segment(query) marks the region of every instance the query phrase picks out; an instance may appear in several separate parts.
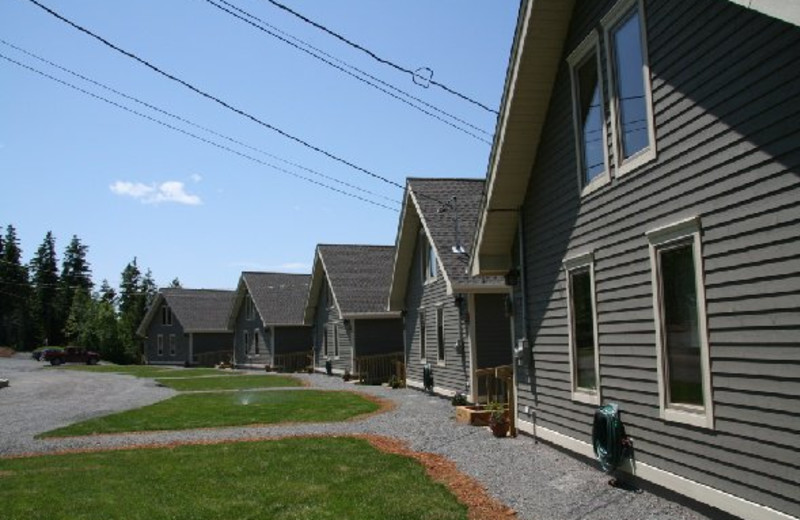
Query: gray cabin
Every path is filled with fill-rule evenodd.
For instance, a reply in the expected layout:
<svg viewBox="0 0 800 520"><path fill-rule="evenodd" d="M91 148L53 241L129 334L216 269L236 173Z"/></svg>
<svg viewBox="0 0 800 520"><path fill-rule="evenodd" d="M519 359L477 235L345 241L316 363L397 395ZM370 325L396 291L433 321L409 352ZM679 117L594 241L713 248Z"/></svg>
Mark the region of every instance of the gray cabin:
<svg viewBox="0 0 800 520"><path fill-rule="evenodd" d="M469 253L482 200L484 179L432 179L412 178L407 181L403 208L398 229L391 289L388 304L390 310L404 312L405 354L408 387L423 388L423 367L429 366L433 376L433 392L448 396L462 392L474 402L483 401L488 385L494 385L494 369L511 365L513 344L510 315L510 289L499 276L470 276L467 272Z"/></svg>
<svg viewBox="0 0 800 520"><path fill-rule="evenodd" d="M234 357L233 362L236 367L257 368L269 368L286 371L299 371L309 366L312 347L311 327L303 324L303 312L311 275L262 272L243 272L238 283L228 325L234 333Z"/></svg>
<svg viewBox="0 0 800 520"><path fill-rule="evenodd" d="M376 370L380 372L380 378L387 379L394 371L394 362L403 360L403 331L400 311L387 311L386 305L391 279L395 248L391 246L359 245L329 245L321 244L316 247L311 283L305 309L305 323L314 327L315 366L320 370L324 370L328 360L331 364L333 373L340 374L347 372L355 376L362 372Z"/></svg>
<svg viewBox="0 0 800 520"><path fill-rule="evenodd" d="M232 355L233 335L228 328L228 320L234 296L234 291L222 290L167 288L161 290L154 300L136 333L143 339L143 353L145 362L149 364L187 365L212 365L221 361L228 361Z"/></svg>
<svg viewBox="0 0 800 520"><path fill-rule="evenodd" d="M553 444L592 458L592 419L598 404L617 403L635 452L624 468L646 480L743 518L765 520L800 517L800 126L800 10L797 2L626 0L523 0L487 180L487 191L471 263L473 274L508 275L515 292L515 338L522 347L516 369L519 428Z"/></svg>

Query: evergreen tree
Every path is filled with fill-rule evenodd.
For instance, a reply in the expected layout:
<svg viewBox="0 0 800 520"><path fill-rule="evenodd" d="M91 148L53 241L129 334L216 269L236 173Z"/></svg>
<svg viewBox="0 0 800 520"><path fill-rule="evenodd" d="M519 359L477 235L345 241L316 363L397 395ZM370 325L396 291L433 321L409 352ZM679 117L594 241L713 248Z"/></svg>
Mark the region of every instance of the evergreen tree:
<svg viewBox="0 0 800 520"><path fill-rule="evenodd" d="M3 241L2 256L0 260L0 289L4 303L0 317L0 345L6 345L21 349L31 347L33 343L33 335L31 331L32 321L30 315L30 297L31 293L28 270L21 262L21 251L15 228L11 225L7 225L6 235Z"/></svg>
<svg viewBox="0 0 800 520"><path fill-rule="evenodd" d="M55 241L52 232L48 231L42 243L30 263L33 289L32 307L34 316L38 316L37 342L43 344L61 344L63 337L59 319L58 290L59 275L55 247Z"/></svg>
<svg viewBox="0 0 800 520"><path fill-rule="evenodd" d="M141 357L141 340L137 337L136 332L145 315L148 306L158 290L149 269L143 277L135 257L124 269L121 276L119 303L119 339L127 356L132 360L138 361Z"/></svg>
<svg viewBox="0 0 800 520"><path fill-rule="evenodd" d="M110 285L107 279L103 279L100 289L99 297L101 301L107 302L111 304L113 309L116 302L117 297L116 292Z"/></svg>
<svg viewBox="0 0 800 520"><path fill-rule="evenodd" d="M176 277L170 282L169 287L170 288L182 288L181 282L180 281L178 277Z"/></svg>
<svg viewBox="0 0 800 520"><path fill-rule="evenodd" d="M95 347L92 337L93 333L91 325L91 319L93 311L93 301L90 294L86 290L80 289L74 293L73 300L70 306L70 311L64 326L64 334L68 345L78 345L86 347Z"/></svg>

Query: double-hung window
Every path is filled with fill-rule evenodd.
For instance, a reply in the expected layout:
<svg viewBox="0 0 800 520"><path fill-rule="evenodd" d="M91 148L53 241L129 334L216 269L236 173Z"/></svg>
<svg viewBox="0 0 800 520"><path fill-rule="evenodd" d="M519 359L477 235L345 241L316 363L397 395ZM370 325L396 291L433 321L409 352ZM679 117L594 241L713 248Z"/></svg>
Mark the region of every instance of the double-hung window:
<svg viewBox="0 0 800 520"><path fill-rule="evenodd" d="M422 254L423 272L424 282L429 282L436 279L438 272L438 265L436 252L431 243L423 232L420 236L423 241Z"/></svg>
<svg viewBox="0 0 800 520"><path fill-rule="evenodd" d="M253 336L254 350L255 354L259 354L260 348L260 339L258 330L254 330L253 332Z"/></svg>
<svg viewBox="0 0 800 520"><path fill-rule="evenodd" d="M588 193L609 181L608 152L605 117L598 35L594 30L584 40L570 55L567 60L569 64L572 83L573 115L579 183L582 194Z"/></svg>
<svg viewBox="0 0 800 520"><path fill-rule="evenodd" d="M169 352L170 356L175 356L176 354L176 337L174 334L170 334L169 337Z"/></svg>
<svg viewBox="0 0 800 520"><path fill-rule="evenodd" d="M243 335L243 345L245 352L249 354L250 352L250 341L249 332L244 330Z"/></svg>
<svg viewBox="0 0 800 520"><path fill-rule="evenodd" d="M159 356L163 356L164 352L164 338L162 334L158 334L157 337L157 355Z"/></svg>
<svg viewBox="0 0 800 520"><path fill-rule="evenodd" d="M569 348L572 400L593 404L600 404L599 353L593 254L589 253L567 259L564 262L568 303L569 341Z"/></svg>
<svg viewBox="0 0 800 520"><path fill-rule="evenodd" d="M168 326L172 326L172 315L171 308L167 305L162 305L161 309L162 319L162 325Z"/></svg>
<svg viewBox="0 0 800 520"><path fill-rule="evenodd" d="M443 311L443 307L440 306L436 308L436 327L437 349L437 361L440 365L445 363L445 339L444 334Z"/></svg>
<svg viewBox="0 0 800 520"><path fill-rule="evenodd" d="M333 330L334 353L334 358L337 359L339 358L339 344L338 325L334 325Z"/></svg>
<svg viewBox="0 0 800 520"><path fill-rule="evenodd" d="M325 357L327 358L329 354L329 351L328 347L329 343L328 336L328 328L324 326L323 331L322 337L323 343L323 352Z"/></svg>
<svg viewBox="0 0 800 520"><path fill-rule="evenodd" d="M667 421L681 422L701 427L713 428L713 404L711 400L711 388L710 367L699 218L691 218L646 233L649 243L654 292L653 300L656 330L657 363L661 417Z"/></svg>
<svg viewBox="0 0 800 520"><path fill-rule="evenodd" d="M608 60L610 100L614 155L617 175L622 175L655 158L655 138L650 77L643 4L642 0L620 0L601 21L604 31Z"/></svg>

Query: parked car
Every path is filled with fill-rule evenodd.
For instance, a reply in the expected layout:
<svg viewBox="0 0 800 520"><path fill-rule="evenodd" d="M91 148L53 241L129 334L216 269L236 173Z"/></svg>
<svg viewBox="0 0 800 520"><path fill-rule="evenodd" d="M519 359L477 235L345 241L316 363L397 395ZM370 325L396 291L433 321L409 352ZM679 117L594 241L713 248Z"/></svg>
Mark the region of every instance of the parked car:
<svg viewBox="0 0 800 520"><path fill-rule="evenodd" d="M61 351L64 350L60 347L40 347L32 351L32 358L37 361L43 361L44 359L43 357L45 352L49 350Z"/></svg>
<svg viewBox="0 0 800 520"><path fill-rule="evenodd" d="M79 347L68 347L62 350L47 349L43 351L41 359L45 361L49 361L53 366L57 366L67 362L80 363L85 363L89 365L97 364L100 359L100 355L96 352Z"/></svg>

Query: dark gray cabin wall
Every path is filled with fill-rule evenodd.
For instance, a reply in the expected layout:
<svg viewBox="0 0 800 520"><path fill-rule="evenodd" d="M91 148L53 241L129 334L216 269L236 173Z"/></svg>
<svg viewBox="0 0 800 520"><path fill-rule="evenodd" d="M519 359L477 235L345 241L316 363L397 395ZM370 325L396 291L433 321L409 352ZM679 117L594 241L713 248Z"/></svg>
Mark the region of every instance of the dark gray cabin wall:
<svg viewBox="0 0 800 520"><path fill-rule="evenodd" d="M800 384L799 305L800 283L798 225L800 218L800 102L800 29L722 0L677 3L660 0L644 1L653 92L657 158L581 199L578 193L569 73L565 58L599 22L613 2L577 1L523 209L528 335L532 346L533 372L522 366L518 372L520 413L527 405L535 409L536 424L589 443L593 406L570 401L568 338L563 258L594 250L602 401L619 403L628 434L635 438L636 460L795 516L800 516L800 452L796 451L800 422L796 404ZM654 317L649 254L645 231L695 215L700 215L715 421L714 431L664 421L659 418ZM603 89L607 89L607 60L602 49Z"/></svg>
<svg viewBox="0 0 800 520"><path fill-rule="evenodd" d="M271 363L271 354L270 349L271 343L270 332L264 328L260 316L256 310L252 319L248 319L246 310L247 306L247 301L252 298L247 290L243 301L239 308L236 319L234 333L234 356L236 365L247 365L252 364L265 365ZM259 351L257 355L251 348L249 351L244 343L244 332L247 331L249 341L251 345L253 341L253 332L258 330L259 336Z"/></svg>
<svg viewBox="0 0 800 520"><path fill-rule="evenodd" d="M146 356L148 363L156 363L183 364L189 361L189 337L184 332L183 327L175 314L172 315L172 325L163 325L161 310L159 309L148 328L145 343ZM175 335L176 341L176 352L174 356L170 355L169 339L170 335ZM163 335L163 355L159 356L157 346L157 337L159 334Z"/></svg>
<svg viewBox="0 0 800 520"><path fill-rule="evenodd" d="M506 302L507 296L503 294L475 294L475 316L471 319L475 319L476 357L477 368L488 368L512 364L512 333L510 320L506 313Z"/></svg>
<svg viewBox="0 0 800 520"><path fill-rule="evenodd" d="M311 350L313 344L312 327L308 326L277 326L273 328L275 336L275 355L303 351L307 352Z"/></svg>
<svg viewBox="0 0 800 520"><path fill-rule="evenodd" d="M192 349L194 358L191 362L196 362L196 357L200 354L216 352L225 352L232 353L234 333L193 333L192 344Z"/></svg>
<svg viewBox="0 0 800 520"><path fill-rule="evenodd" d="M327 293L328 279L324 277L322 284L320 297L317 304L315 316L314 344L316 355L316 361L317 367L324 368L326 363L326 358L324 354L324 335L327 331L328 345L328 358L335 370L343 371L347 370L352 371L353 367L352 356L353 347L352 332L352 323L348 319L347 324L342 320L338 318L338 311L332 302L327 302ZM334 333L338 334L339 344L339 356L334 356Z"/></svg>
<svg viewBox="0 0 800 520"><path fill-rule="evenodd" d="M325 327L328 321L328 317L329 313L326 290L327 284L327 277L323 277L321 291L316 305L313 324L313 343L315 355L315 365L318 367L325 367L324 342Z"/></svg>
<svg viewBox="0 0 800 520"><path fill-rule="evenodd" d="M356 332L355 336L356 350L356 356L362 356L386 354L403 352L403 324L401 318L392 318L388 319L362 319L356 320Z"/></svg>
<svg viewBox="0 0 800 520"><path fill-rule="evenodd" d="M447 295L447 289L443 274L440 269L437 279L427 284L423 282L422 264L419 238L416 245L406 293L405 339L406 343L405 351L407 378L421 383L423 379L423 368L425 363L429 363L433 369L434 379L434 386L452 392L467 392L469 383L469 327L460 317L452 295ZM445 360L444 366L437 364L436 309L440 304L443 309ZM423 305L426 309L426 357L423 361L420 356L420 316L419 309ZM462 354L457 353L456 346L459 337L463 338L466 346Z"/></svg>

